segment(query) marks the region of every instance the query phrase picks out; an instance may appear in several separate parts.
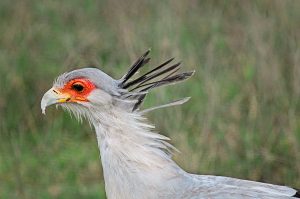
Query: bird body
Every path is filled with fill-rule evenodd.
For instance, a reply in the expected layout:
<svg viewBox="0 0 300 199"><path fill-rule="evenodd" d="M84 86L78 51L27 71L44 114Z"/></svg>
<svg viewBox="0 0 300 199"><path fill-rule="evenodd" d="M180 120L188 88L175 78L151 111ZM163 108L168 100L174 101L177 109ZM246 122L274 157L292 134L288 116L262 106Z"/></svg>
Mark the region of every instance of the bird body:
<svg viewBox="0 0 300 199"><path fill-rule="evenodd" d="M150 131L151 126L146 125L141 121L145 120L136 114L121 113L117 110L112 110L111 117L101 118L102 122L105 119L110 125L105 125L99 124L95 126L96 130L104 175L106 192L108 198L132 199L173 198L175 199L192 198L260 198L272 199L280 198L284 199L295 194L295 190L287 187L274 185L219 176L196 175L190 174L181 169L171 158L171 157L160 149L166 146L161 141L167 139ZM114 117L117 115L121 117Z"/></svg>
<svg viewBox="0 0 300 199"><path fill-rule="evenodd" d="M196 199L207 198L216 199L237 198L286 199L299 196L296 190L288 187L218 176L198 175L187 173L172 160L172 154L176 149L168 143L169 138L155 132L153 127L144 117L145 111L138 110L148 92L154 88L159 86L176 83L186 79L191 76L194 72L178 73L179 65L166 66L174 59L171 59L136 79L132 80L134 74L149 61L148 52L135 62L128 72L121 79L115 80L98 69L90 68L78 69L62 75L58 77L53 86L43 97L41 104L43 112L48 105L58 104L75 115L79 119L85 117L95 128L98 145L100 152L107 198L112 199L170 199ZM161 106L177 105L187 101L183 99Z"/></svg>

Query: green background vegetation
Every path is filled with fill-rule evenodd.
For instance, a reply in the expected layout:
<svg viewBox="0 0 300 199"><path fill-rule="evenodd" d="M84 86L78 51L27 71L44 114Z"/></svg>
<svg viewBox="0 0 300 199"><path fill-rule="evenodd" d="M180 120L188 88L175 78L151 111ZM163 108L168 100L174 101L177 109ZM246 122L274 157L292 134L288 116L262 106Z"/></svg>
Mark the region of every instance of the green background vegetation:
<svg viewBox="0 0 300 199"><path fill-rule="evenodd" d="M222 175L300 187L300 50L299 46L300 28L300 2L296 0L242 1L203 1L138 1L113 1L73 0L66 1L48 0L0 0L0 7L0 170L0 198L105 198L103 179L96 139L93 131L86 122L79 123L62 111L51 107L45 116L41 115L40 100L44 92L50 88L55 77L68 70L94 64L115 78L121 77L132 63L148 48L152 48L150 65L154 66L173 56L183 61L183 70L197 69L195 76L183 84L156 90L147 100L145 106L149 106L186 96L192 96L191 100L183 106L155 111L149 115L150 121L156 125L158 131L172 138L172 143L182 152L174 157L185 170L196 173Z"/></svg>

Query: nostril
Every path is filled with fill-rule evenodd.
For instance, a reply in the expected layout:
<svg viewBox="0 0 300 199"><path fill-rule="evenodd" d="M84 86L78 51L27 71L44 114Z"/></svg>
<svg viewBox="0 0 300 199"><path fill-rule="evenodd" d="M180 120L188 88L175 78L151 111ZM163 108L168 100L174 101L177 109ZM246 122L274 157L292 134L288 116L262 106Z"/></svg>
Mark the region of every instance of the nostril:
<svg viewBox="0 0 300 199"><path fill-rule="evenodd" d="M57 94L59 93L57 91L53 89L53 92Z"/></svg>

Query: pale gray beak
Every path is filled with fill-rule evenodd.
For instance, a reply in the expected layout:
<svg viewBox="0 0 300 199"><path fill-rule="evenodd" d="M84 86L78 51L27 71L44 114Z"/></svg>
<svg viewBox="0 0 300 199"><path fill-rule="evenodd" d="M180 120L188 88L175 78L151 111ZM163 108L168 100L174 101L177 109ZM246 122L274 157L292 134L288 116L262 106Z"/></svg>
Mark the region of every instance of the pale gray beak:
<svg viewBox="0 0 300 199"><path fill-rule="evenodd" d="M42 113L45 114L45 111L48 106L59 103L63 103L69 101L71 99L69 94L67 93L62 93L58 90L54 88L51 88L44 94L41 101L41 105Z"/></svg>

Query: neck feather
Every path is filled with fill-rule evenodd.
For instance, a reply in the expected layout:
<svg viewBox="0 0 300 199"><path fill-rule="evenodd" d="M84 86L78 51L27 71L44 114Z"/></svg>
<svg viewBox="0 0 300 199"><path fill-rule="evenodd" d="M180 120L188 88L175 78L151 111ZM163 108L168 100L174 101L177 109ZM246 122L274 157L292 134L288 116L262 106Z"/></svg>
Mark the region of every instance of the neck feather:
<svg viewBox="0 0 300 199"><path fill-rule="evenodd" d="M145 119L138 113L131 113L118 109L110 109L104 114L99 112L93 115L93 118L92 122L95 127L99 149L110 147L118 155L122 154L128 160L137 162L146 166L154 167L156 164L163 165L160 163L170 164L174 163L171 158L173 150L177 150L172 145L168 143L169 138L154 132L151 130L155 127L147 123Z"/></svg>
<svg viewBox="0 0 300 199"><path fill-rule="evenodd" d="M129 197L133 188L137 192L143 190L150 186L157 187L163 187L162 182L166 182L170 179L176 178L184 173L171 158L174 147L167 142L169 138L159 134L152 132L153 126L147 124L145 119L139 113L129 113L122 110L112 108L107 110L104 114L100 112L94 111L91 121L95 127L99 149L100 149L101 158L105 181L106 189L107 194L112 198L117 197L116 193L127 193Z"/></svg>

